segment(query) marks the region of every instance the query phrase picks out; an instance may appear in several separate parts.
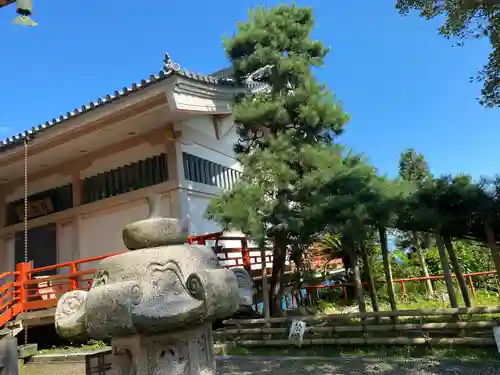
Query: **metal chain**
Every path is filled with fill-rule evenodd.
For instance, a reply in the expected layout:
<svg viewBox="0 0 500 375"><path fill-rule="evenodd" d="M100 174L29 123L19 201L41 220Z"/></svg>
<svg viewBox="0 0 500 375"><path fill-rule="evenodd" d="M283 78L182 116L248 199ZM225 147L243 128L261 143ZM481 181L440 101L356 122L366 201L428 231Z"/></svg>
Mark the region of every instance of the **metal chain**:
<svg viewBox="0 0 500 375"><path fill-rule="evenodd" d="M27 263L28 261L28 140L25 136L24 143L24 262ZM28 343L28 328L26 325L24 328L24 342L26 346Z"/></svg>

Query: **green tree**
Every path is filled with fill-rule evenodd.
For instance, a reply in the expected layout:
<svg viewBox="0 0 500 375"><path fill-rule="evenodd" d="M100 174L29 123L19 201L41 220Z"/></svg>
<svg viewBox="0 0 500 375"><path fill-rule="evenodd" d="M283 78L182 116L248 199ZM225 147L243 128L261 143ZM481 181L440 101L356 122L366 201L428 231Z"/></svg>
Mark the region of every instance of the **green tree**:
<svg viewBox="0 0 500 375"><path fill-rule="evenodd" d="M321 184L317 184L315 193L313 194L314 204L310 206L310 215L320 222L326 224L326 230L339 236L344 264L351 271L349 275L354 283L355 294L359 304L360 311L365 311L364 291L362 285L360 255L364 259L365 269L369 264L366 250L365 242L369 218L363 198L369 183L375 174L374 170L364 159L361 155L348 154L342 159L330 160L330 165L336 164L336 171L325 177ZM374 309L378 308L370 271L365 273L368 277L369 289Z"/></svg>
<svg viewBox="0 0 500 375"><path fill-rule="evenodd" d="M443 271L445 282L450 299L451 307L457 307L458 303L452 281L450 261L454 270L466 305L470 306L470 300L463 273L453 246L452 237L459 233L467 233L470 221L474 211L474 200L469 198L474 187L470 182L470 176L443 176L422 184L408 201L405 212L400 217L411 217L410 222L406 224L409 229L419 231L433 231ZM399 223L404 228L405 223Z"/></svg>
<svg viewBox="0 0 500 375"><path fill-rule="evenodd" d="M349 118L343 111L340 104L325 86L317 82L310 68L322 66L325 57L329 51L320 41L312 40L310 36L314 26L312 9L286 5L281 5L275 8L258 7L249 14L249 21L239 22L237 26L238 32L230 39L225 39L225 49L234 69L234 78L241 84L245 84L249 79L267 85L268 90L262 90L258 93L249 91L237 97L233 112L241 140L236 147L237 154L247 153L256 148L268 147L266 134L277 135L287 130L297 142L297 146L303 143L313 144L322 141L331 142L334 136L341 134Z"/></svg>
<svg viewBox="0 0 500 375"><path fill-rule="evenodd" d="M483 227L485 232L486 242L491 251L492 256L497 274L497 278L500 278L500 255L497 243L497 236L493 228L493 223L498 223L500 215L499 206L500 208L500 177L498 176L492 179L482 178L476 186L476 189L474 193L476 202L476 218Z"/></svg>
<svg viewBox="0 0 500 375"><path fill-rule="evenodd" d="M485 66L477 73L476 80L483 82L480 101L482 105L489 107L496 107L500 105L500 3L496 0L397 0L396 7L400 13L405 15L414 10L418 11L422 17L427 19L438 18L444 18L444 22L439 29L439 33L448 39L453 38L457 39L460 46L468 39L475 39L488 38L492 48Z"/></svg>
<svg viewBox="0 0 500 375"><path fill-rule="evenodd" d="M396 300L393 281L392 270L390 263L390 258L387 235L387 227L392 226L395 220L395 216L400 207L401 203L412 190L413 185L409 184L405 181L393 180L392 181L382 177L378 177L373 179L370 185L371 189L370 193L366 197L366 204L371 220L371 224L378 230L387 289L390 304L392 310L397 310Z"/></svg>
<svg viewBox="0 0 500 375"><path fill-rule="evenodd" d="M401 154L399 162L399 174L402 179L409 182L413 182L420 186L431 178L432 178L429 168L429 166L423 155L418 153L413 149L409 149ZM409 245L414 249L420 261L424 277L428 277L429 274L423 253L422 244L426 244L428 246L430 243L430 237L429 233L419 233L415 231L406 231L401 233L397 240L397 242L405 247ZM434 292L432 284L430 280L426 280L426 287L428 295L432 296Z"/></svg>
<svg viewBox="0 0 500 375"><path fill-rule="evenodd" d="M312 9L285 5L272 8L258 7L250 13L248 21L237 23L237 33L225 41L225 49L233 67L235 79L242 85L250 80L258 82L268 88L257 92L249 90L236 97L233 113L240 138L235 150L243 167L242 179L232 190L215 199L208 209L208 215L226 227L237 228L261 243L269 238L273 243L273 266L270 291L271 313L278 314L281 309L281 297L283 293L285 256L288 247L292 246L296 254L311 243L318 223L308 222L303 208L309 204L310 194L306 189L313 190L309 183L322 176L314 174L322 167L328 167L327 159L336 157L329 148L321 145L330 143L335 135L340 134L348 118L329 90L316 81L310 68L321 66L328 51L320 41L311 40L310 35L314 26Z"/></svg>
<svg viewBox="0 0 500 375"><path fill-rule="evenodd" d="M418 153L413 149L409 148L400 155L399 164L399 175L402 179L406 181L410 181L419 183L423 183L432 177L430 171L429 166L423 155Z"/></svg>
<svg viewBox="0 0 500 375"><path fill-rule="evenodd" d="M364 300L360 277L359 254L365 267L365 274L368 279L369 290L374 310L378 308L377 298L374 283L369 250L366 242L373 229L378 232L381 246L387 285L387 289L392 309L396 310L396 302L389 259L386 228L392 224L393 216L397 209L397 202L401 199L402 187L397 181L391 181L377 175L376 170L360 157L346 160L345 167L342 173L335 174L322 188L323 192L319 195L323 200L322 204L318 202L315 208L318 217L327 222L331 231L341 234L341 243L344 250L344 258L350 259L347 263L352 269L361 312L365 310Z"/></svg>
<svg viewBox="0 0 500 375"><path fill-rule="evenodd" d="M442 234L444 224L451 221L451 216L445 203L442 198L448 185L448 180L434 179L422 185L406 200L404 209L399 212L399 221L397 225L400 228L407 229L413 231L432 231L435 237L443 272L445 283L452 307L458 307L457 297L453 285L451 273Z"/></svg>

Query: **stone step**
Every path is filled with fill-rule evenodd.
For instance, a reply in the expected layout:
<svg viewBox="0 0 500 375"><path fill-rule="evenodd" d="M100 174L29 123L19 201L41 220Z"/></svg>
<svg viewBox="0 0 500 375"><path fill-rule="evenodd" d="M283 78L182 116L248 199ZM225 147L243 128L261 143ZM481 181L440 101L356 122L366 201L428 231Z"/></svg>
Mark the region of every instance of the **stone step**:
<svg viewBox="0 0 500 375"><path fill-rule="evenodd" d="M4 337L10 336L13 337L17 336L24 328L21 321L13 321L6 323L4 326L4 328L0 329L0 339Z"/></svg>

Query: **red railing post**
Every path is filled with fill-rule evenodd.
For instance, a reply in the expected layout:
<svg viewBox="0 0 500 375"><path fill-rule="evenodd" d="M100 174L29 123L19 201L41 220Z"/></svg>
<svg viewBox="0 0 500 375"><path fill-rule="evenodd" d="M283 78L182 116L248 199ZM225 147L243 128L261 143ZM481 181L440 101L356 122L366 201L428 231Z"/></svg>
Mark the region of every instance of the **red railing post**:
<svg viewBox="0 0 500 375"><path fill-rule="evenodd" d="M473 298L476 299L477 297L476 291L474 285L472 278L472 277L470 274L467 278L469 282L469 285L471 289L472 295L473 293Z"/></svg>
<svg viewBox="0 0 500 375"><path fill-rule="evenodd" d="M69 285L69 290L77 290L78 288L78 276L71 276L70 274ZM73 274L77 272L77 265L73 262L69 265L70 273L71 274Z"/></svg>
<svg viewBox="0 0 500 375"><path fill-rule="evenodd" d="M402 294L403 298L406 298L407 296L405 284L405 281L403 280L401 280Z"/></svg>
<svg viewBox="0 0 500 375"><path fill-rule="evenodd" d="M247 239L242 237L241 242L241 249L243 264L245 270L250 273L251 271L251 261L249 253Z"/></svg>
<svg viewBox="0 0 500 375"><path fill-rule="evenodd" d="M28 301L28 289L26 283L30 278L29 272L31 269L31 263L26 262L16 264L16 271L17 273L15 283L15 288L18 299L17 303L14 306L14 315L16 315L25 311L26 311L25 305Z"/></svg>

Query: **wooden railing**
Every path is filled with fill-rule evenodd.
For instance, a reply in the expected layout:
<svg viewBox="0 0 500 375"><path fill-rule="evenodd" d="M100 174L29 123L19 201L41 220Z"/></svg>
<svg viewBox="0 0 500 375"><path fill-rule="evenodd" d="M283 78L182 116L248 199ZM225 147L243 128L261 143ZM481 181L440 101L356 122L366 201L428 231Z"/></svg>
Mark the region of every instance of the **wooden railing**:
<svg viewBox="0 0 500 375"><path fill-rule="evenodd" d="M64 293L71 290L89 290L94 273L93 269L80 270L81 265L87 263L95 262L120 253L114 253L101 256L68 262L40 268L32 268L30 262L16 264L16 271L0 274L0 327L17 316L20 313L55 307L60 296ZM46 276L47 271L52 271L57 274ZM44 272L45 275L39 275Z"/></svg>
<svg viewBox="0 0 500 375"><path fill-rule="evenodd" d="M439 281L444 280L444 275L432 275L425 277L413 277L401 279L394 279L393 282L396 285L400 285L400 290L401 296L404 300L408 296L407 287L409 283L421 283L428 280L433 281ZM355 287L355 283L338 283L334 284L308 285L303 286L309 296L311 292L318 290L333 289L342 289L343 295L344 303L348 304L348 295L347 291L348 287ZM474 285L474 278L483 276L486 277L496 277L496 271L494 270L479 272L467 273L463 275L466 280L473 297L476 298L476 288ZM386 280L376 280L374 284L385 284ZM362 284L365 288L369 287L367 282L362 282ZM456 274L452 274L452 278L456 278Z"/></svg>
<svg viewBox="0 0 500 375"><path fill-rule="evenodd" d="M55 307L60 296L65 293L72 290L88 290L91 286L95 271L92 264L111 256L123 253L119 252L100 256L52 265L46 267L32 268L30 263L17 263L15 271L0 274L0 328L20 314L26 312L47 309ZM261 250L248 248L247 239L243 237L224 237L221 232L198 236L189 236L188 243L210 245L206 243L212 240L219 244L232 243L236 246L216 246L212 248L220 260L222 266L228 268L243 267L250 271L253 276L261 274ZM265 251L267 264L272 266L272 252ZM48 271L55 274L47 276Z"/></svg>
<svg viewBox="0 0 500 375"><path fill-rule="evenodd" d="M265 262L265 268L268 273L272 270L273 254L272 249L260 249L245 237L239 236L223 236L223 232L218 232L197 236L190 236L188 240L189 244L211 245L219 260L222 266L227 268L242 267L247 270L254 279L261 278L263 270L263 259ZM286 272L294 271L292 263L286 260Z"/></svg>
<svg viewBox="0 0 500 375"><path fill-rule="evenodd" d="M499 315L500 306L487 307L407 310L354 313L345 313L260 319L231 319L224 321L225 328L215 331L213 336L219 341L236 346L255 346L259 347L270 346L291 346L297 344L288 338L291 320L302 320L307 324L301 345L447 345L452 344L475 345L496 345L492 328L500 325Z"/></svg>

